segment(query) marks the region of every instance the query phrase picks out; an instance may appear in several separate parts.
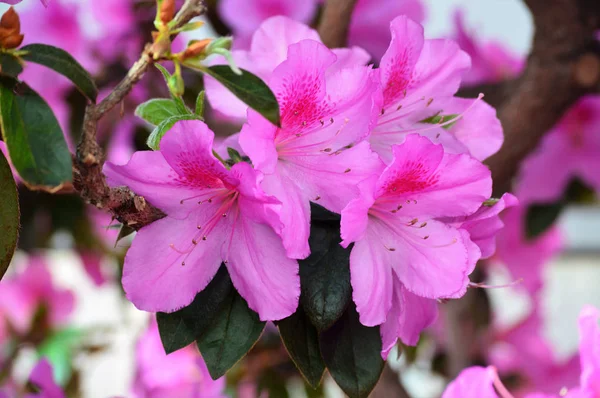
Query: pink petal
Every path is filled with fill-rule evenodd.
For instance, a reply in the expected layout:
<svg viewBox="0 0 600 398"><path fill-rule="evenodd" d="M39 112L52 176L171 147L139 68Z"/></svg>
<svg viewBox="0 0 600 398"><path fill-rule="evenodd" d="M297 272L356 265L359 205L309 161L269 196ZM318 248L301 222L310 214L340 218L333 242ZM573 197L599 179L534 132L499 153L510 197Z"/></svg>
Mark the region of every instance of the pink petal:
<svg viewBox="0 0 600 398"><path fill-rule="evenodd" d="M454 381L448 385L441 398L464 398L468 397L487 398L499 398L499 397L494 388L494 380L498 378L496 371L491 367L486 368L480 367L471 367L462 371Z"/></svg>
<svg viewBox="0 0 600 398"><path fill-rule="evenodd" d="M135 237L125 259L122 282L127 297L139 309L152 312L173 312L191 303L197 293L204 289L212 279L222 262L221 252L223 244L230 238L227 229L226 220L221 220L208 234L205 242L202 238L205 232L197 230L197 226L206 226L210 218L215 216L220 217L217 213L221 203L205 204L204 212L193 212L186 220L176 220L169 217L157 221L141 229Z"/></svg>
<svg viewBox="0 0 600 398"><path fill-rule="evenodd" d="M32 372L28 381L40 389L41 393L44 398L64 398L65 394L64 393L54 380L52 368L50 362L44 358L37 363ZM35 394L26 394L26 398L38 397L41 395Z"/></svg>
<svg viewBox="0 0 600 398"><path fill-rule="evenodd" d="M582 388L591 392L596 392L600 391L600 327L598 323L600 316L600 312L595 308L591 306L586 306L581 312L579 317L580 349L579 348L582 373L581 374L581 384Z"/></svg>
<svg viewBox="0 0 600 398"><path fill-rule="evenodd" d="M265 119L255 111L249 110L247 123L242 128L239 138L239 143L243 150L252 160L252 164L259 170L266 174L273 174L278 160L278 155L274 140L277 133L277 127Z"/></svg>
<svg viewBox="0 0 600 398"><path fill-rule="evenodd" d="M341 234L342 240L341 245L346 249L352 242L356 242L364 238L369 222L368 212L374 203L374 197L375 187L377 180L377 176L375 175L357 184L360 195L351 201L341 212Z"/></svg>

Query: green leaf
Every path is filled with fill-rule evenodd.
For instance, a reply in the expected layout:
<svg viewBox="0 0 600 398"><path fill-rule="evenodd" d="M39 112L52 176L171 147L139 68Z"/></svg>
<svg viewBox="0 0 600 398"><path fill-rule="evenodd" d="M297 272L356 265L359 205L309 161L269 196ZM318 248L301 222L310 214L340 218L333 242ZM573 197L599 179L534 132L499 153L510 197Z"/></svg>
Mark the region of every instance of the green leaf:
<svg viewBox="0 0 600 398"><path fill-rule="evenodd" d="M310 322L301 306L297 310L293 315L278 322L278 326L281 338L291 358L308 383L314 388L318 387L325 369L325 365L322 358L319 350L318 331Z"/></svg>
<svg viewBox="0 0 600 398"><path fill-rule="evenodd" d="M169 71L164 67L161 65L157 63L156 62L155 66L161 73L162 74L166 84L168 84L171 77L171 75Z"/></svg>
<svg viewBox="0 0 600 398"><path fill-rule="evenodd" d="M539 236L549 229L557 220L566 204L561 201L553 204L535 204L528 207L526 214L526 235L527 239L533 239Z"/></svg>
<svg viewBox="0 0 600 398"><path fill-rule="evenodd" d="M249 308L246 302L235 289L232 289L209 329L205 331L197 341L198 346L211 376L215 380L222 376L242 358L253 346L259 338L267 322L261 322L257 314Z"/></svg>
<svg viewBox="0 0 600 398"><path fill-rule="evenodd" d="M441 127L446 129L450 129L458 120L459 114L450 114L444 115L439 113L435 115L427 118L420 121L420 123L433 124L438 124L440 125L449 121L453 120L452 122L447 124Z"/></svg>
<svg viewBox="0 0 600 398"><path fill-rule="evenodd" d="M336 324L326 331L320 334L319 342L323 359L332 377L345 393L351 398L367 397L377 383L384 366L384 362L381 356L382 346L379 327L366 327L359 322L359 316L353 303Z"/></svg>
<svg viewBox="0 0 600 398"><path fill-rule="evenodd" d="M187 346L199 337L210 326L220 307L230 294L233 287L225 266L223 264L213 279L205 289L197 294L193 302L188 306L174 313L157 313L157 321L162 343L166 353L171 353Z"/></svg>
<svg viewBox="0 0 600 398"><path fill-rule="evenodd" d="M243 69L241 75L236 74L228 65L216 65L208 68L203 68L203 71L221 83L230 91L251 108L255 110L276 126L280 126L280 112L278 103L271 89L257 76Z"/></svg>
<svg viewBox="0 0 600 398"><path fill-rule="evenodd" d="M20 176L31 189L57 190L63 183L72 181L72 168L71 155L67 147L60 125L47 103L34 91L24 84L8 78L0 78L0 109L2 133L13 164Z"/></svg>
<svg viewBox="0 0 600 398"><path fill-rule="evenodd" d="M76 347L81 341L84 333L80 330L75 328L67 328L55 332L46 339L38 348L38 354L42 357L48 358L52 365L54 376L59 384L63 385L67 383L72 374L72 366L73 352Z"/></svg>
<svg viewBox="0 0 600 398"><path fill-rule="evenodd" d="M23 67L17 58L9 54L5 53L0 53L0 73L11 77L15 78L23 71Z"/></svg>
<svg viewBox="0 0 600 398"><path fill-rule="evenodd" d="M67 52L59 48L43 44L29 44L19 50L28 52L21 57L27 61L33 62L47 67L61 74L71 80L75 85L86 97L95 102L98 94L98 90L90 74Z"/></svg>
<svg viewBox="0 0 600 398"><path fill-rule="evenodd" d="M227 151L228 155L230 160L233 161L234 164L243 161L243 159L239 152L233 148L229 147L228 146Z"/></svg>
<svg viewBox="0 0 600 398"><path fill-rule="evenodd" d="M198 115L192 114L186 114L184 115L172 116L160 123L151 133L147 140L147 144L151 149L155 150L159 150L160 146L160 142L162 138L173 126L173 125L179 121L186 120L202 120Z"/></svg>
<svg viewBox="0 0 600 398"><path fill-rule="evenodd" d="M261 373L256 388L256 397L260 397L264 395L268 397L285 398L290 398L286 383L286 378L276 372L273 368L270 368ZM264 392L266 394L261 394Z"/></svg>
<svg viewBox="0 0 600 398"><path fill-rule="evenodd" d="M205 102L205 92L203 89L198 95L196 101L195 109L195 113L200 116L204 116Z"/></svg>
<svg viewBox="0 0 600 398"><path fill-rule="evenodd" d="M20 219L18 195L16 185L8 162L0 150L0 190L2 198L0 201L0 231L2 231L2 237L0 240L0 280L4 276L14 254L18 240Z"/></svg>
<svg viewBox="0 0 600 398"><path fill-rule="evenodd" d="M156 98L145 102L139 105L135 111L135 115L154 125L158 125L168 118L190 113L186 111L182 113L181 106L171 99L163 98Z"/></svg>
<svg viewBox="0 0 600 398"><path fill-rule="evenodd" d="M310 257L299 261L301 285L301 302L307 315L313 324L321 331L328 329L342 316L351 300L351 291L349 263L349 259L351 248L345 249L340 246L340 236L339 221L318 221L313 219L311 223L311 231L309 241L311 252Z"/></svg>

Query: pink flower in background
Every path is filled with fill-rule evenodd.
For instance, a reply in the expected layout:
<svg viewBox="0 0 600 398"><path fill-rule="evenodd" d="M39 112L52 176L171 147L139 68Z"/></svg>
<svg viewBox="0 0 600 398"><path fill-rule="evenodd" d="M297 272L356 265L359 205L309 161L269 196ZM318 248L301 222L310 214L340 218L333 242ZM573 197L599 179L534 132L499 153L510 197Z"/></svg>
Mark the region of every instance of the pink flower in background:
<svg viewBox="0 0 600 398"><path fill-rule="evenodd" d="M507 210L502 219L506 226L497 234L497 249L494 259L505 265L511 275L516 280L522 278L522 282L515 287L522 288L530 295L537 296L543 284L543 267L562 250L562 237L558 228L554 227L532 240L527 240L525 236L525 205L520 205Z"/></svg>
<svg viewBox="0 0 600 398"><path fill-rule="evenodd" d="M142 335L137 344L136 351L136 375L133 390L135 397L140 398L225 398L225 377L213 381L203 360L194 344L168 355L165 354L160 338L156 323L154 319L147 331Z"/></svg>
<svg viewBox="0 0 600 398"><path fill-rule="evenodd" d="M425 18L425 6L421 0L359 0L356 4L349 30L349 44L364 48L372 56L374 60L379 61L387 49L390 42L391 36L389 28L390 24L394 18L403 15L417 22L422 22Z"/></svg>
<svg viewBox="0 0 600 398"><path fill-rule="evenodd" d="M495 368L491 367L471 367L462 371L454 381L448 385L441 398L465 398L469 397L486 398L499 398L494 386L500 387L502 398L512 398L512 395L507 391L500 381L499 377Z"/></svg>
<svg viewBox="0 0 600 398"><path fill-rule="evenodd" d="M53 285L51 276L43 259L38 256L31 256L25 269L20 273L4 279L0 285L0 312L13 330L20 334L26 334L33 325L34 318L41 308L45 309L49 326L56 327L62 325L68 320L74 308L74 295L69 291L60 289Z"/></svg>
<svg viewBox="0 0 600 398"><path fill-rule="evenodd" d="M300 293L297 261L288 259L277 232L282 228L279 221L280 202L264 193L259 186L263 176L246 163L238 163L228 170L212 154L214 134L201 121L183 121L176 124L161 140L161 151L141 151L134 154L127 165L122 166L106 163L105 172L112 186L127 186L167 214L166 217L143 228L138 232L125 258L122 283L128 297L138 308L148 311L172 312L189 304L198 292L205 288L224 261L233 283L252 309L259 313L261 320L276 320L284 318L295 311Z"/></svg>
<svg viewBox="0 0 600 398"><path fill-rule="evenodd" d="M382 327L384 356L399 337L405 339L405 333L413 337L404 343L416 344L417 330L428 326L436 318L433 299L461 297L466 291L469 281L468 277L481 255L479 248L470 240L469 233L437 219L444 217L468 216L476 212L491 193L490 171L479 162L466 154L456 155L445 153L442 146L431 143L428 139L417 135L409 135L403 144L393 147L393 160L378 178L372 178L359 184L361 194L342 211L341 228L342 246L346 247L355 242L350 259L351 278L354 299L362 323L369 326L385 323Z"/></svg>
<svg viewBox="0 0 600 398"><path fill-rule="evenodd" d="M305 25L285 17L274 17L265 21L252 36L252 43L249 51L240 50L232 51L232 56L238 66L255 74L269 83L270 77L276 67L288 58L288 47L305 39L321 42L317 32ZM215 80L205 75L206 96L212 107L228 117L243 120L246 116L247 105L238 99L227 89ZM332 74L339 69L355 66L365 65L370 57L363 49L354 47L349 49L336 49L330 50L336 55L335 64L328 68L328 73ZM217 63L225 63L221 57Z"/></svg>
<svg viewBox="0 0 600 398"><path fill-rule="evenodd" d="M305 258L310 252L308 241L310 229L310 201L314 202L338 214L350 200L358 194L357 183L375 173L382 163L364 140L373 126L379 107L379 92L373 70L369 67L357 66L341 69L336 54L317 41L304 40L289 46L287 59L274 70L268 82L279 102L281 113L281 129L274 126L256 112L248 110L248 121L240 133L240 144L256 168L265 174L263 185L266 192L278 198L282 203L281 213L283 226L282 236L288 255L293 258Z"/></svg>
<svg viewBox="0 0 600 398"><path fill-rule="evenodd" d="M22 2L22 0L0 0L0 3L6 3L4 4L14 5L18 4ZM45 6L47 6L50 0L41 0L41 3Z"/></svg>
<svg viewBox="0 0 600 398"><path fill-rule="evenodd" d="M461 83L461 77L470 66L469 56L460 49L457 44L449 40L425 40L422 26L403 16L394 19L391 24L392 40L380 64L381 81L383 96L383 103L377 124L370 137L371 146L387 163L392 159L391 146L402 142L408 133L417 133L426 136L435 143L442 143L446 149L454 153L470 153L480 160L496 152L503 142L502 128L493 108L479 100L467 100L453 97ZM445 116L455 112L464 118L457 125L446 128L441 124L418 123L437 114ZM446 125L457 118L448 118Z"/></svg>
<svg viewBox="0 0 600 398"><path fill-rule="evenodd" d="M43 358L37 363L32 372L29 379L29 383L36 387L39 392L25 394L24 398L65 398L66 396L54 379L52 367L50 363L47 359Z"/></svg>
<svg viewBox="0 0 600 398"><path fill-rule="evenodd" d="M515 77L523 70L525 63L523 57L519 57L511 52L501 43L490 41L483 44L478 42L467 30L464 24L464 17L462 11L457 11L454 16L455 28L456 30L454 38L462 50L466 52L471 57L472 67L463 77L463 83L467 85L474 85L480 83L491 83Z"/></svg>
<svg viewBox="0 0 600 398"><path fill-rule="evenodd" d="M600 192L600 136L598 132L600 128L600 96L588 96L581 99L566 113L555 127L545 135L536 151L529 155L522 164L518 179L517 190L520 200L529 203L542 203L555 202L561 198L564 190L572 179L577 177L596 191Z"/></svg>

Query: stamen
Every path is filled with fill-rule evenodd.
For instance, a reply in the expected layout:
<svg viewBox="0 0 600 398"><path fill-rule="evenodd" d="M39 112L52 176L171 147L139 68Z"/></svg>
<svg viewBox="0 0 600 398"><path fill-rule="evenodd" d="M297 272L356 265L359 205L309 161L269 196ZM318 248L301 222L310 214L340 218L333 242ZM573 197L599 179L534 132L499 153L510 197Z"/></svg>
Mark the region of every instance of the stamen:
<svg viewBox="0 0 600 398"><path fill-rule="evenodd" d="M415 225L418 221L418 219L416 218L412 220L411 220L408 225L411 226Z"/></svg>
<svg viewBox="0 0 600 398"><path fill-rule="evenodd" d="M523 277L518 279L512 282L502 285L489 285L482 283L477 283L471 282L469 283L469 287L477 288L492 289L505 288L514 286L519 284L523 282L524 281Z"/></svg>
<svg viewBox="0 0 600 398"><path fill-rule="evenodd" d="M328 153L332 151L332 148L326 148L321 151L326 152Z"/></svg>
<svg viewBox="0 0 600 398"><path fill-rule="evenodd" d="M497 372L496 368L492 366L490 368L493 372L494 375L493 384L498 393L501 398L514 398L514 397L506 388L502 383Z"/></svg>
<svg viewBox="0 0 600 398"><path fill-rule="evenodd" d="M197 245L197 243L198 243L196 239L192 239L192 244Z"/></svg>
<svg viewBox="0 0 600 398"><path fill-rule="evenodd" d="M429 235L427 235L422 238L425 240L427 240L429 237Z"/></svg>
<svg viewBox="0 0 600 398"><path fill-rule="evenodd" d="M344 173L348 173L352 170L349 168L345 170Z"/></svg>
<svg viewBox="0 0 600 398"><path fill-rule="evenodd" d="M321 196L317 195L317 197L313 200L317 201L321 199Z"/></svg>
<svg viewBox="0 0 600 398"><path fill-rule="evenodd" d="M434 98L430 98L427 103L426 106L430 106L431 104L434 100Z"/></svg>
<svg viewBox="0 0 600 398"><path fill-rule="evenodd" d="M181 263L181 266L185 266L185 262L183 260Z"/></svg>
<svg viewBox="0 0 600 398"><path fill-rule="evenodd" d="M419 227L419 228L423 228L423 227L427 226L427 222L422 223Z"/></svg>

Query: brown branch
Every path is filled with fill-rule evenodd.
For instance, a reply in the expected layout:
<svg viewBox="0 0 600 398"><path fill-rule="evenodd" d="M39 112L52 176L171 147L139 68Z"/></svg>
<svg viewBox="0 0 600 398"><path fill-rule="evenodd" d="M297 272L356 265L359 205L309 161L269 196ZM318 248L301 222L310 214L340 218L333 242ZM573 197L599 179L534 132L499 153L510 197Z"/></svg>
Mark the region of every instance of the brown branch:
<svg viewBox="0 0 600 398"><path fill-rule="evenodd" d="M500 151L486 161L493 174L495 196L508 191L523 159L536 148L544 134L555 124L568 108L574 104L583 95L600 91L600 49L594 37L596 31L600 26L600 3L595 0L524 0L533 16L536 31L525 71L517 80L480 88L489 102L498 107L498 116L503 124L505 141Z"/></svg>
<svg viewBox="0 0 600 398"><path fill-rule="evenodd" d="M349 28L354 8L357 0L326 0L318 30L323 43L330 48L344 47L347 41Z"/></svg>
<svg viewBox="0 0 600 398"><path fill-rule="evenodd" d="M151 64L161 56L161 49L155 44L147 44L140 58L131 68L124 79L120 82L110 94L98 104L89 104L86 108L81 139L77 148L77 154L73 160L74 186L82 198L99 208L112 212L116 219L125 224L138 229L158 219L165 217L163 213L146 202L144 198L136 195L127 188L109 188L102 170L104 162L104 154L96 139L98 121L125 98L136 84L140 81ZM205 10L203 0L186 0L183 6L175 17L175 28L181 27L187 23L193 18L202 14Z"/></svg>

